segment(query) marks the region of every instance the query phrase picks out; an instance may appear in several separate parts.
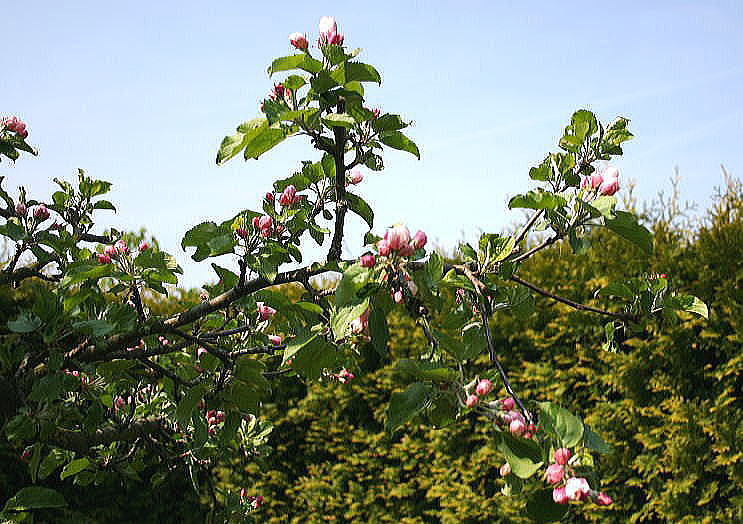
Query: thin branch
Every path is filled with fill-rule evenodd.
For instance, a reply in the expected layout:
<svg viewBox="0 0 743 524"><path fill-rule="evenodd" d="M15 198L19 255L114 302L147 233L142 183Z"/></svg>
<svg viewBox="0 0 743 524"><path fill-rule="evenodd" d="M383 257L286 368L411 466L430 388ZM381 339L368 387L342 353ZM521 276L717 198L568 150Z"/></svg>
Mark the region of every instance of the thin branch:
<svg viewBox="0 0 743 524"><path fill-rule="evenodd" d="M587 311L619 319L631 321L637 319L632 315L612 312L573 301L547 291L513 274L509 279L530 289L535 292L541 295L556 301L567 305L577 310Z"/></svg>
<svg viewBox="0 0 743 524"><path fill-rule="evenodd" d="M167 377L176 382L184 386L193 387L197 382L188 381L183 379L173 372L148 359L145 357L140 357L136 360L138 360L151 369L156 372L165 377Z"/></svg>
<svg viewBox="0 0 743 524"><path fill-rule="evenodd" d="M537 252L553 244L562 238L563 235L559 234L556 234L543 242L524 253L509 261L512 263L517 263L526 259L527 259Z"/></svg>
<svg viewBox="0 0 743 524"><path fill-rule="evenodd" d="M278 351L286 349L286 344L280 344L282 345L259 346L238 350L233 351L229 353L229 356L234 358L242 355L259 354L272 354Z"/></svg>
<svg viewBox="0 0 743 524"><path fill-rule="evenodd" d="M58 429L49 439L49 443L65 449L75 451L82 454L86 453L93 447L99 445L106 445L118 441L133 441L139 438L159 432L166 420L158 415L134 421L126 427L111 427L99 429L90 435L80 431L65 429Z"/></svg>
<svg viewBox="0 0 743 524"><path fill-rule="evenodd" d="M169 331L193 343L201 346L211 354L222 360L226 367L230 367L232 363L226 352L203 339L189 334L181 330L176 329L172 329Z"/></svg>
<svg viewBox="0 0 743 524"><path fill-rule="evenodd" d="M515 244L514 245L518 246L521 241L522 241L536 221L539 219L544 212L544 209L540 209L535 213L532 216L529 220L523 227L519 234L517 236L515 240Z"/></svg>

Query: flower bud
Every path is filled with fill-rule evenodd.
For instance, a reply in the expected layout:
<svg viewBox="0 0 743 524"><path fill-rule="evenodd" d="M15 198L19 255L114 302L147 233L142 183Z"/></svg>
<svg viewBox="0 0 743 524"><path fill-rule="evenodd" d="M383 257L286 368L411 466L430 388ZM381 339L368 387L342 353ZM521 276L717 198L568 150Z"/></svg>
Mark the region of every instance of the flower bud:
<svg viewBox="0 0 743 524"><path fill-rule="evenodd" d="M117 256L118 252L115 246L113 245L107 245L109 246L105 246L103 252L110 257L114 257Z"/></svg>
<svg viewBox="0 0 743 524"><path fill-rule="evenodd" d="M279 198L279 202L282 206L287 207L293 205L297 201L296 194L296 189L294 185L289 185L283 191Z"/></svg>
<svg viewBox="0 0 743 524"><path fill-rule="evenodd" d="M369 268L374 266L375 264L375 259L374 255L370 253L366 253L360 257L360 264L362 267Z"/></svg>
<svg viewBox="0 0 743 524"><path fill-rule="evenodd" d="M138 250L141 252L146 251L150 247L148 242L143 240L139 243Z"/></svg>
<svg viewBox="0 0 743 524"><path fill-rule="evenodd" d="M355 378L355 375L349 372L346 368L342 368L338 375L337 374L338 378L341 383L346 383Z"/></svg>
<svg viewBox="0 0 743 524"><path fill-rule="evenodd" d="M265 321L269 319L275 315L276 311L275 309L265 305L263 302L257 302L257 306L258 312L260 319Z"/></svg>
<svg viewBox="0 0 743 524"><path fill-rule="evenodd" d="M100 264L107 264L111 262L111 259L109 255L103 254L97 254L97 259Z"/></svg>
<svg viewBox="0 0 743 524"><path fill-rule="evenodd" d="M129 248L127 243L124 240L120 239L114 245L114 246L119 254L125 254L129 252Z"/></svg>
<svg viewBox="0 0 743 524"><path fill-rule="evenodd" d="M411 245L416 249L422 249L426 245L427 241L427 237L424 231L419 230L415 235L412 240Z"/></svg>
<svg viewBox="0 0 743 524"><path fill-rule="evenodd" d="M267 192L265 195L265 200L270 203L273 203L275 198L274 194L271 192Z"/></svg>
<svg viewBox="0 0 743 524"><path fill-rule="evenodd" d="M600 492L595 496L594 501L595 501L597 505L604 506L608 506L612 504L613 502L612 498L606 494L602 492Z"/></svg>
<svg viewBox="0 0 743 524"><path fill-rule="evenodd" d="M565 487L565 494L569 500L579 501L584 500L588 497L590 490L590 486L585 478L580 478L572 477L567 480Z"/></svg>
<svg viewBox="0 0 743 524"><path fill-rule="evenodd" d="M306 36L298 32L295 32L289 35L289 40L292 46L298 49L303 51L307 50L308 46L308 42Z"/></svg>
<svg viewBox="0 0 743 524"><path fill-rule="evenodd" d="M499 472L501 477L505 477L511 473L511 469L510 464L507 462L500 467Z"/></svg>
<svg viewBox="0 0 743 524"><path fill-rule="evenodd" d="M247 229L243 228L237 228L235 231L235 232L239 237L244 239L248 237L249 235L249 233Z"/></svg>
<svg viewBox="0 0 743 524"><path fill-rule="evenodd" d="M356 170L351 171L349 175L349 182L354 185L358 184L363 181L364 176L363 175L360 170L354 169Z"/></svg>
<svg viewBox="0 0 743 524"><path fill-rule="evenodd" d="M208 353L206 349L202 347L199 347L197 350L197 359L201 359L202 356Z"/></svg>
<svg viewBox="0 0 743 524"><path fill-rule="evenodd" d="M382 239L377 243L377 247L379 255L382 256L387 256L390 254L391 250L389 243L386 239Z"/></svg>
<svg viewBox="0 0 743 524"><path fill-rule="evenodd" d="M404 296L401 290L399 289L393 293L393 299L395 303L399 304L403 302Z"/></svg>
<svg viewBox="0 0 743 524"><path fill-rule="evenodd" d="M372 111L373 115L373 118L376 119L379 117L381 112L379 108L374 108Z"/></svg>
<svg viewBox="0 0 743 524"><path fill-rule="evenodd" d="M602 195L607 196L613 195L620 189L619 180L619 171L613 167L608 167L603 174L603 180L597 191Z"/></svg>
<svg viewBox="0 0 743 524"><path fill-rule="evenodd" d="M493 387L492 382L487 379L481 379L477 385L475 390L478 396L483 396L488 395L491 391Z"/></svg>
<svg viewBox="0 0 743 524"><path fill-rule="evenodd" d="M410 239L410 233L407 227L402 224L397 224L386 231L384 238L389 244L390 247L394 252L408 246Z"/></svg>
<svg viewBox="0 0 743 524"><path fill-rule="evenodd" d="M21 217L25 217L27 214L27 208L24 204L19 202L15 207L16 214Z"/></svg>
<svg viewBox="0 0 743 524"><path fill-rule="evenodd" d="M269 338L269 340L273 345L277 346L281 345L283 340L281 336L277 335L271 335L267 337Z"/></svg>
<svg viewBox="0 0 743 524"><path fill-rule="evenodd" d="M566 465L571 456L571 451L566 448L559 448L554 451L553 457L556 463L560 465Z"/></svg>
<svg viewBox="0 0 743 524"><path fill-rule="evenodd" d="M368 308L367 310L358 317L351 322L350 326L352 333L359 335L368 331L368 321L370 312Z"/></svg>
<svg viewBox="0 0 743 524"><path fill-rule="evenodd" d="M553 501L558 504L567 504L568 500L565 487L553 488Z"/></svg>
<svg viewBox="0 0 743 524"><path fill-rule="evenodd" d="M579 186L583 189L596 190L601 184L603 180L602 175L598 171L594 171L592 174L588 175L582 176L581 185Z"/></svg>
<svg viewBox="0 0 743 524"><path fill-rule="evenodd" d="M510 411L514 409L515 403L514 399L511 397L507 397L505 398L500 400L501 404L503 410L508 411Z"/></svg>
<svg viewBox="0 0 743 524"><path fill-rule="evenodd" d="M465 403L468 408L471 408L475 406L478 402L478 396L474 394L471 394L467 396Z"/></svg>
<svg viewBox="0 0 743 524"><path fill-rule="evenodd" d="M259 219L257 223L259 229L263 230L265 229L269 229L273 227L273 221L272 217L267 215L262 215Z"/></svg>
<svg viewBox="0 0 743 524"><path fill-rule="evenodd" d="M260 233L262 237L267 238L271 235L271 229L269 228L264 228L260 230Z"/></svg>
<svg viewBox="0 0 743 524"><path fill-rule="evenodd" d="M321 35L331 33L337 33L337 24L334 18L329 16L321 16L318 27L318 31Z"/></svg>
<svg viewBox="0 0 743 524"><path fill-rule="evenodd" d="M551 464L547 469L545 475L546 480L551 484L556 484L560 482L563 478L564 474L564 469L562 465L558 464Z"/></svg>
<svg viewBox="0 0 743 524"><path fill-rule="evenodd" d="M34 217L40 222L42 222L49 218L50 214L48 210L44 204L40 204L39 206L35 208L34 213Z"/></svg>
<svg viewBox="0 0 743 524"><path fill-rule="evenodd" d="M526 428L524 422L518 419L511 421L509 425L509 431L514 435L519 436L523 434Z"/></svg>

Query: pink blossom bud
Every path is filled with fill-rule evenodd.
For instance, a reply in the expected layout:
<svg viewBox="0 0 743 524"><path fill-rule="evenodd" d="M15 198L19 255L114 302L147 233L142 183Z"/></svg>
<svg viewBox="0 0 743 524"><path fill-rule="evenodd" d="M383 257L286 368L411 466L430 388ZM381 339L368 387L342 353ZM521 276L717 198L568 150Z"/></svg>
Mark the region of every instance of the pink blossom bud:
<svg viewBox="0 0 743 524"><path fill-rule="evenodd" d="M501 477L505 477L511 473L511 469L510 464L507 462L500 467L499 472Z"/></svg>
<svg viewBox="0 0 743 524"><path fill-rule="evenodd" d="M298 32L295 32L289 35L289 40L292 46L298 49L303 51L307 50L308 46L308 42L306 36Z"/></svg>
<svg viewBox="0 0 743 524"><path fill-rule="evenodd" d="M408 228L402 224L397 224L386 231L384 239L389 243L390 248L394 251L396 251L408 246L411 237Z"/></svg>
<svg viewBox="0 0 743 524"><path fill-rule="evenodd" d="M509 431L514 435L519 436L523 434L526 428L524 422L518 419L511 421L509 425Z"/></svg>
<svg viewBox="0 0 743 524"><path fill-rule="evenodd" d="M273 226L273 220L271 216L266 215L259 217L258 224L258 228L262 230L265 229L271 229Z"/></svg>
<svg viewBox="0 0 743 524"><path fill-rule="evenodd" d="M107 245L109 246L105 246L103 252L107 255L111 257L114 257L118 255L118 251L114 245Z"/></svg>
<svg viewBox="0 0 743 524"><path fill-rule="evenodd" d="M19 202L15 207L16 214L19 216L24 217L27 215L27 208L24 204Z"/></svg>
<svg viewBox="0 0 743 524"><path fill-rule="evenodd" d="M381 112L379 108L374 108L372 111L373 115L373 118L376 119L379 117Z"/></svg>
<svg viewBox="0 0 743 524"><path fill-rule="evenodd" d="M257 495L254 500L254 504L256 508L260 507L264 503L264 499L261 495Z"/></svg>
<svg viewBox="0 0 743 524"><path fill-rule="evenodd" d="M583 189L596 190L601 184L603 180L602 175L598 171L594 171L592 174L584 176L582 178L580 187Z"/></svg>
<svg viewBox="0 0 743 524"><path fill-rule="evenodd" d="M126 402L123 397L119 396L114 397L113 408L116 411L122 410L126 405Z"/></svg>
<svg viewBox="0 0 743 524"><path fill-rule="evenodd" d="M208 353L206 349L202 347L199 347L197 350L197 359L199 359L204 355Z"/></svg>
<svg viewBox="0 0 743 524"><path fill-rule="evenodd" d="M553 489L553 501L558 504L567 504L568 500L565 487L559 487Z"/></svg>
<svg viewBox="0 0 743 524"><path fill-rule="evenodd" d="M375 258L373 254L369 253L365 254L360 257L360 264L362 267L369 268L374 266L375 264Z"/></svg>
<svg viewBox="0 0 743 524"><path fill-rule="evenodd" d="M111 259L109 255L103 254L97 254L97 259L100 264L107 264L111 262Z"/></svg>
<svg viewBox="0 0 743 524"><path fill-rule="evenodd" d="M488 395L491 391L493 387L492 382L487 379L481 379L477 385L475 390L478 396L483 396Z"/></svg>
<svg viewBox="0 0 743 524"><path fill-rule="evenodd" d="M265 195L265 200L270 203L274 202L275 197L273 193L271 192L267 192Z"/></svg>
<svg viewBox="0 0 743 524"><path fill-rule="evenodd" d="M296 189L294 185L289 185L283 191L279 198L279 202L282 206L286 207L290 206L295 203L297 199L296 196Z"/></svg>
<svg viewBox="0 0 743 524"><path fill-rule="evenodd" d="M368 331L368 319L370 313L368 309L358 317L351 322L350 326L352 333L359 335Z"/></svg>
<svg viewBox="0 0 743 524"><path fill-rule="evenodd" d="M240 495L241 503L247 496L247 489L243 487L240 491Z"/></svg>
<svg viewBox="0 0 743 524"><path fill-rule="evenodd" d="M411 245L416 249L422 249L426 245L427 241L427 237L424 231L419 230L415 235L412 240Z"/></svg>
<svg viewBox="0 0 743 524"><path fill-rule="evenodd" d="M150 247L148 242L143 240L139 243L138 250L141 252L146 251Z"/></svg>
<svg viewBox="0 0 743 524"><path fill-rule="evenodd" d="M571 456L571 451L566 448L559 448L554 451L553 457L556 463L560 465L566 465Z"/></svg>
<svg viewBox="0 0 743 524"><path fill-rule="evenodd" d="M609 196L613 195L620 189L619 180L619 172L617 168L610 166L602 172L603 180L597 191L602 195Z"/></svg>
<svg viewBox="0 0 743 524"><path fill-rule="evenodd" d="M572 477L567 480L565 487L565 494L569 500L579 501L584 500L588 497L590 491L590 487L586 479L581 477L581 478Z"/></svg>
<svg viewBox="0 0 743 524"><path fill-rule="evenodd" d="M278 236L279 235L284 231L284 226L280 224L275 227L275 230Z"/></svg>
<svg viewBox="0 0 743 524"><path fill-rule="evenodd" d="M24 122L20 121L16 124L15 129L16 133L21 134L23 134L26 130L26 125Z"/></svg>
<svg viewBox="0 0 743 524"><path fill-rule="evenodd" d="M35 208L34 213L34 217L40 222L42 222L49 218L50 214L48 210L44 204L40 204L39 206Z"/></svg>
<svg viewBox="0 0 743 524"><path fill-rule="evenodd" d="M377 243L377 247L379 255L382 256L387 256L390 254L391 250L389 243L386 239L382 239Z"/></svg>
<svg viewBox="0 0 743 524"><path fill-rule="evenodd" d="M398 289L398 290L394 292L393 297L394 302L398 304L402 303L404 298L402 291Z"/></svg>
<svg viewBox="0 0 743 524"><path fill-rule="evenodd" d="M254 228L256 229L260 229L260 217L256 216L257 217L253 217L252 221L251 221Z"/></svg>
<svg viewBox="0 0 743 524"><path fill-rule="evenodd" d="M564 474L564 469L562 465L558 464L551 464L546 471L545 477L547 481L551 484L556 484L560 482L563 478Z"/></svg>
<svg viewBox="0 0 743 524"><path fill-rule="evenodd" d="M613 502L612 498L606 494L602 492L600 492L594 499L597 505L604 506L608 506L612 504Z"/></svg>
<svg viewBox="0 0 743 524"><path fill-rule="evenodd" d="M265 101L261 101L259 105L259 108L260 112L265 113Z"/></svg>
<svg viewBox="0 0 743 524"><path fill-rule="evenodd" d="M344 368L339 372L338 377L340 382L342 383L346 383L355 378L355 375L351 373L347 370Z"/></svg>
<svg viewBox="0 0 743 524"><path fill-rule="evenodd" d="M249 235L249 233L247 229L243 228L237 228L235 231L236 234L240 237L244 239L248 237Z"/></svg>
<svg viewBox="0 0 743 524"><path fill-rule="evenodd" d="M474 394L471 394L467 396L465 403L468 408L471 408L475 406L478 402L478 396Z"/></svg>
<svg viewBox="0 0 743 524"><path fill-rule="evenodd" d="M119 239L114 245L114 246L119 254L125 254L129 252L129 248L127 243L123 240Z"/></svg>
<svg viewBox="0 0 743 524"><path fill-rule="evenodd" d="M23 452L20 457L22 461L27 462L30 460L32 453L32 447L30 446L26 448L25 448Z"/></svg>
<svg viewBox="0 0 743 524"><path fill-rule="evenodd" d="M258 313L261 320L267 320L274 316L276 311L273 307L267 306L262 302L258 302L257 305Z"/></svg>
<svg viewBox="0 0 743 524"><path fill-rule="evenodd" d="M514 399L512 397L508 397L500 400L502 408L502 409L506 411L510 411L514 409L515 403Z"/></svg>
<svg viewBox="0 0 743 524"><path fill-rule="evenodd" d="M349 175L349 182L354 185L358 184L363 181L364 176L363 175L360 170L356 170L351 171Z"/></svg>
<svg viewBox="0 0 743 524"><path fill-rule="evenodd" d="M202 302L204 301L208 301L209 299L209 294L206 292L204 291L200 293L199 297Z"/></svg>
<svg viewBox="0 0 743 524"><path fill-rule="evenodd" d="M260 230L260 235L265 238L268 238L271 234L271 229L269 228L264 228Z"/></svg>
<svg viewBox="0 0 743 524"><path fill-rule="evenodd" d="M321 16L318 27L318 31L320 34L337 33L337 24L334 18L329 16Z"/></svg>
<svg viewBox="0 0 743 524"><path fill-rule="evenodd" d="M276 346L281 345L283 340L281 336L277 335L271 335L267 337L271 343Z"/></svg>

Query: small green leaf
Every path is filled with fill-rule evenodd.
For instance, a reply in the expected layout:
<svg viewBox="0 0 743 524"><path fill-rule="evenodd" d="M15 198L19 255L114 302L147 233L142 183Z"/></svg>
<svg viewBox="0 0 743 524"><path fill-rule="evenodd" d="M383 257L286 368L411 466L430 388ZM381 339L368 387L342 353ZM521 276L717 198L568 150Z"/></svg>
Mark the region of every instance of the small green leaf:
<svg viewBox="0 0 743 524"><path fill-rule="evenodd" d="M570 507L566 504L559 504L554 501L552 493L553 490L548 488L539 490L530 494L527 501L526 510L527 514L534 522L541 523L545 523L559 521L568 511Z"/></svg>
<svg viewBox="0 0 743 524"><path fill-rule="evenodd" d="M16 320L10 320L7 322L8 328L11 332L18 333L29 333L39 329L42 325L41 319L29 312L22 312Z"/></svg>
<svg viewBox="0 0 743 524"><path fill-rule="evenodd" d="M586 424L584 424L583 442L586 447L601 454L607 454L612 452L612 447L608 444Z"/></svg>
<svg viewBox="0 0 743 524"><path fill-rule="evenodd" d="M52 489L34 486L23 488L7 501L3 511L27 511L37 509L66 507L67 504L62 494Z"/></svg>
<svg viewBox="0 0 743 524"><path fill-rule="evenodd" d="M331 113L321 119L327 126L331 127L335 127L337 126L346 128L350 128L354 126L356 122L351 116L346 113Z"/></svg>
<svg viewBox="0 0 743 524"><path fill-rule="evenodd" d="M706 319L710 318L707 305L701 300L695 296L689 295L676 295L666 299L664 306L669 308L688 312L696 314Z"/></svg>
<svg viewBox="0 0 743 524"><path fill-rule="evenodd" d="M510 200L508 205L510 209L517 208L543 209L552 210L566 206L567 202L563 197L551 192L545 191L542 187L522 195L517 195Z"/></svg>
<svg viewBox="0 0 743 524"><path fill-rule="evenodd" d="M410 385L404 392L392 394L388 408L385 427L388 433L392 434L427 406L429 389L425 384L418 382Z"/></svg>
<svg viewBox="0 0 743 524"><path fill-rule="evenodd" d="M457 372L447 367L440 363L425 360L411 359L401 359L397 364L396 369L404 373L420 380L439 382L451 382L455 380L457 376Z"/></svg>
<svg viewBox="0 0 743 524"><path fill-rule="evenodd" d="M415 143L402 133L398 131L388 131L380 134L380 141L384 144L395 149L406 151L414 155L420 160L420 153L418 148Z"/></svg>
<svg viewBox="0 0 743 524"><path fill-rule="evenodd" d="M616 217L612 219L604 217L604 223L606 227L625 239L635 244L648 255L652 254L653 246L653 241L652 234L645 227L638 223L637 219L633 214L622 211L616 211Z"/></svg>
<svg viewBox="0 0 743 524"><path fill-rule="evenodd" d="M202 399L208 388L207 384L201 383L189 389L179 403L176 409L176 418L182 427L186 427L186 426L191 418L191 413L201 399Z"/></svg>
<svg viewBox="0 0 743 524"><path fill-rule="evenodd" d="M509 432L504 431L497 433L497 449L503 454L510 466L513 474L523 479L529 478L537 472L543 463L541 450L539 446L536 442L513 436Z"/></svg>
<svg viewBox="0 0 743 524"><path fill-rule="evenodd" d="M267 69L267 73L271 76L276 72L285 71L296 69L301 69L311 73L319 73L322 69L322 63L306 54L302 53L275 59Z"/></svg>
<svg viewBox="0 0 743 524"><path fill-rule="evenodd" d="M358 196L347 191L346 195L346 199L349 205L349 209L362 218L368 226L370 231L373 227L374 219L374 213L370 205L365 200Z"/></svg>
<svg viewBox="0 0 743 524"><path fill-rule="evenodd" d="M60 474L60 480L64 480L67 478L75 475L87 468L90 463L90 460L86 458L81 458L72 461L64 467Z"/></svg>

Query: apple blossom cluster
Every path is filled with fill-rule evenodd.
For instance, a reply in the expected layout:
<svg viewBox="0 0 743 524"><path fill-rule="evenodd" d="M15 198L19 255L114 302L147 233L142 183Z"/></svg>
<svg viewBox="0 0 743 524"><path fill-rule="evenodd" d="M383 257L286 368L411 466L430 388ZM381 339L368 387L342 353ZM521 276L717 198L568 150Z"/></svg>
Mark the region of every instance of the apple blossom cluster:
<svg viewBox="0 0 743 524"><path fill-rule="evenodd" d="M606 196L614 195L620 188L619 181L619 170L615 167L611 166L607 166L601 171L596 170L590 175L583 176L581 182L581 188L595 194Z"/></svg>
<svg viewBox="0 0 743 524"><path fill-rule="evenodd" d="M122 238L113 244L104 247L103 252L96 255L97 259L100 264L108 264L115 260L125 256L131 252L129 246ZM138 251L141 252L145 251L149 248L149 244L145 241L142 241L138 247Z"/></svg>
<svg viewBox="0 0 743 524"><path fill-rule="evenodd" d="M356 185L362 182L364 178L363 173L359 169L355 169L350 171L347 175L347 184Z"/></svg>
<svg viewBox="0 0 743 524"><path fill-rule="evenodd" d="M258 313L258 317L260 321L265 321L269 320L276 314L276 310L273 308L264 304L263 302L257 302L256 304Z"/></svg>
<svg viewBox="0 0 743 524"><path fill-rule="evenodd" d="M416 250L421 249L427 244L427 237L425 233L419 230L412 238L409 229L403 224L396 224L385 232L384 238L377 243L377 250L380 256L393 256L398 255L401 257L408 257L414 254Z"/></svg>
<svg viewBox="0 0 743 524"><path fill-rule="evenodd" d="M332 373L326 372L322 373L328 378L340 382L341 384L345 384L355 378L355 375L347 370L346 368L342 368L338 373Z"/></svg>
<svg viewBox="0 0 743 524"><path fill-rule="evenodd" d="M320 18L318 28L319 36L318 43L318 47L329 45L342 45L344 41L344 35L338 32L337 24L334 18L329 16L324 16Z"/></svg>
<svg viewBox="0 0 743 524"><path fill-rule="evenodd" d="M91 378L85 374L79 371L75 370L72 371L68 370L64 370L65 374L78 378L79 378L82 386L85 387L91 383Z"/></svg>
<svg viewBox="0 0 743 524"><path fill-rule="evenodd" d="M26 124L15 116L9 116L0 118L0 131L5 130L9 131L14 132L19 136L24 139L28 137L28 132L26 128Z"/></svg>
<svg viewBox="0 0 743 524"><path fill-rule="evenodd" d="M241 488L240 493L240 503L244 505L248 505L252 509L258 509L264 503L264 499L261 495L255 496L248 496L246 488Z"/></svg>
<svg viewBox="0 0 743 524"><path fill-rule="evenodd" d="M596 491L591 489L587 479L575 476L570 463L571 451L566 448L559 448L553 452L554 463L550 464L546 470L544 477L547 482L554 486L553 491L553 501L559 504L565 504L571 501L581 502L590 499L600 506L607 506L612 504L613 500L605 493Z"/></svg>

